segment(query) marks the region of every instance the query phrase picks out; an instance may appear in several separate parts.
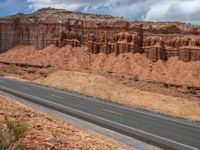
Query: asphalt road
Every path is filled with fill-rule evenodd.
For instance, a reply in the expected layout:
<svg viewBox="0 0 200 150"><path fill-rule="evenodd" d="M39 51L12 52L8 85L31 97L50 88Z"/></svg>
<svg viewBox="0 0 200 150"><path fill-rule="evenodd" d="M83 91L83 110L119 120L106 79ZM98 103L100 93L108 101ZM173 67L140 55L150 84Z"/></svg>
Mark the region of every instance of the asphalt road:
<svg viewBox="0 0 200 150"><path fill-rule="evenodd" d="M18 81L13 80L0 77L0 90L14 95L24 99L44 106L73 116L98 125L115 131L126 135L160 147L166 149L195 150L200 149L200 126L198 125L172 118L172 119L158 115L146 112L140 110L132 109L112 103L98 100L94 98L87 97L76 94L70 93L55 89L39 85Z"/></svg>

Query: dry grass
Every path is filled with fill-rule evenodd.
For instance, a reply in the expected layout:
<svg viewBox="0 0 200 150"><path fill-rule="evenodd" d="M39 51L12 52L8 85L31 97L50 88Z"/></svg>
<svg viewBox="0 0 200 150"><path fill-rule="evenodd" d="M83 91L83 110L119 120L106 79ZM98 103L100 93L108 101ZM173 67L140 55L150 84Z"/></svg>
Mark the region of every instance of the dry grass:
<svg viewBox="0 0 200 150"><path fill-rule="evenodd" d="M142 108L153 111L174 116L196 121L200 121L200 102L193 100L191 100L169 96L164 95L150 92L146 92L135 89L108 79L100 75L80 72L64 71L59 71L49 75L47 78L44 78L34 81L39 83L51 86L68 90L77 92L110 100L117 103L123 104L134 107Z"/></svg>
<svg viewBox="0 0 200 150"><path fill-rule="evenodd" d="M0 76L5 76L5 72L1 70L0 71Z"/></svg>

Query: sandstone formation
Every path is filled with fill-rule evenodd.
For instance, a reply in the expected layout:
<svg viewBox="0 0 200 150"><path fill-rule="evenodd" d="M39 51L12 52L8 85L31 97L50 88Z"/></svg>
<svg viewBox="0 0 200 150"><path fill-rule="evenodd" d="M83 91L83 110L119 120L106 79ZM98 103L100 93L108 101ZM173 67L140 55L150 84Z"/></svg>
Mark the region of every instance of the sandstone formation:
<svg viewBox="0 0 200 150"><path fill-rule="evenodd" d="M175 85L179 85L193 87L200 87L200 61L190 62L186 62L180 61L177 57L173 57L166 61L159 60L159 61L153 63L149 60L143 55L139 53L134 54L130 53L122 53L117 56L113 53L109 54L102 53L96 54L90 54L87 47L73 47L69 45L59 48L54 45L51 45L41 50L37 50L32 46L18 46L0 55L0 70L16 74L25 76L25 79L34 79L43 76L43 77L47 75L47 71L53 72L57 70L88 71L96 73L108 73L115 74L121 76L135 77L133 76L137 75L140 80L150 81ZM13 67L17 65L17 68ZM49 67L49 71L47 70ZM32 71L30 70L35 69Z"/></svg>
<svg viewBox="0 0 200 150"><path fill-rule="evenodd" d="M139 53L143 54L152 61L163 60L167 60L171 57L178 56L180 60L187 61L196 61L200 60L200 27L176 22L174 23L154 23L148 22L132 21L121 18L103 15L96 15L73 12L57 9L45 8L31 14L26 15L24 14L17 14L12 16L0 18L0 52L6 51L18 45L33 45L38 49L42 49L52 44L54 44L59 47L63 47L67 44L75 47L88 46L88 52L96 54L101 53L101 52L106 54L115 53L116 56L122 53Z"/></svg>

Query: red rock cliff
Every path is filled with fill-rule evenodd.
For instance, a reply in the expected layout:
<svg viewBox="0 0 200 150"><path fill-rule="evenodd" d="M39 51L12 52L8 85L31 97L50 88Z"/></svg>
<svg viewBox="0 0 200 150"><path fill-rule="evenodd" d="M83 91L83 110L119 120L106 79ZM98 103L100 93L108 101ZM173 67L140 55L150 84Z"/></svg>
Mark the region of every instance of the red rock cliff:
<svg viewBox="0 0 200 150"><path fill-rule="evenodd" d="M88 46L88 51L91 53L98 53L102 52L107 54L112 53L118 54L127 52L136 53L144 53L150 60L155 61L159 59L166 60L170 57L177 56L184 61L195 61L200 60L200 27L179 23L156 23L133 21L126 20L126 19L109 16L96 15L71 12L65 10L49 9L42 9L34 13L26 15L22 14L18 14L0 19L0 51L3 52L18 45L34 45L36 48L41 49L46 47L51 44L54 44L61 47L67 44L71 45L74 47L78 47L83 45Z"/></svg>

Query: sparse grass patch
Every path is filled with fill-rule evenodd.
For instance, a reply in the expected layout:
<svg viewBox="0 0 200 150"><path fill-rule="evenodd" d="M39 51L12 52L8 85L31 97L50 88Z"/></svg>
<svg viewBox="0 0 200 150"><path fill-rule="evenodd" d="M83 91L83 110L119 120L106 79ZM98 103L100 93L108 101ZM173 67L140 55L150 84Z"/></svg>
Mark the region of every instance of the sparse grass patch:
<svg viewBox="0 0 200 150"><path fill-rule="evenodd" d="M18 138L23 135L26 131L27 129L27 125L23 122L20 120L15 120L11 119L6 115L4 116L6 123L6 124L8 128L10 133L11 133L17 138Z"/></svg>
<svg viewBox="0 0 200 150"><path fill-rule="evenodd" d="M7 115L4 116L5 124L4 122L0 122L0 150L10 150L14 149L15 145L16 142L24 135L27 130L27 124L20 120L11 119L11 118Z"/></svg>
<svg viewBox="0 0 200 150"><path fill-rule="evenodd" d="M0 76L5 76L5 72L1 70L0 71Z"/></svg>

